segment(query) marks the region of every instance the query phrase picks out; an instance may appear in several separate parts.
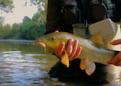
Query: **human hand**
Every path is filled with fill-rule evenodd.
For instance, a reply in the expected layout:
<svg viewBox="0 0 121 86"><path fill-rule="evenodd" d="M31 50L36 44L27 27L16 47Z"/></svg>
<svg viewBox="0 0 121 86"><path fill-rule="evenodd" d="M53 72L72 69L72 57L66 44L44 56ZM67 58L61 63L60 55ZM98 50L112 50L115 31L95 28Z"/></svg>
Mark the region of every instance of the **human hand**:
<svg viewBox="0 0 121 86"><path fill-rule="evenodd" d="M55 53L59 58L60 60L61 58L64 54L66 52L68 55L70 61L77 59L81 53L82 49L82 48L79 44L78 40L69 39L67 42L61 42L57 47L55 51Z"/></svg>
<svg viewBox="0 0 121 86"><path fill-rule="evenodd" d="M116 66L121 66L121 51L119 52L118 53L118 54L111 59L108 63L111 64L118 65ZM119 40L116 40L110 43L113 45L116 45L121 44L121 39L117 39Z"/></svg>

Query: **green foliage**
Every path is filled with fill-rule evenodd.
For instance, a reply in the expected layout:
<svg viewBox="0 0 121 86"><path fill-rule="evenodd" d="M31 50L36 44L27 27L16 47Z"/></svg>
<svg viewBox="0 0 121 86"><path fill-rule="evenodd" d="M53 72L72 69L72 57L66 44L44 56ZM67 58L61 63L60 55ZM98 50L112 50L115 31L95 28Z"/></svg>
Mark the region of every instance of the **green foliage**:
<svg viewBox="0 0 121 86"><path fill-rule="evenodd" d="M0 24L0 38L2 39L6 39L10 38L11 40L11 38L18 39L23 39L32 40L37 38L43 35L44 35L46 28L45 27L45 23L39 22L36 20L39 18L34 18L32 21L30 18L26 17L24 17L23 22L22 24L14 24L11 26L7 24L7 25Z"/></svg>
<svg viewBox="0 0 121 86"><path fill-rule="evenodd" d="M28 16L24 16L23 21L24 22L31 21L31 20Z"/></svg>
<svg viewBox="0 0 121 86"><path fill-rule="evenodd" d="M26 39L30 40L35 39L41 36L45 33L45 25L43 24L37 25L35 21L26 21L28 22L23 22L23 23L20 28L20 29L19 33L20 31L19 35L21 39Z"/></svg>
<svg viewBox="0 0 121 86"><path fill-rule="evenodd" d="M0 38L7 38L5 37L9 35L10 28L12 28L8 25L4 25L6 26L1 25L0 28Z"/></svg>
<svg viewBox="0 0 121 86"><path fill-rule="evenodd" d="M11 26L8 24L3 26L1 23L0 28L0 38L3 39L12 38L16 38L17 37L18 29L19 31L18 27L19 29L19 24L15 24L12 26Z"/></svg>
<svg viewBox="0 0 121 86"><path fill-rule="evenodd" d="M39 4L44 3L48 0L30 0L31 3L35 5L41 5Z"/></svg>
<svg viewBox="0 0 121 86"><path fill-rule="evenodd" d="M38 24L45 24L46 20L46 16L44 11L40 11L38 12L33 16L32 20L36 22Z"/></svg>
<svg viewBox="0 0 121 86"><path fill-rule="evenodd" d="M45 23L46 22L46 18L47 6L47 1L49 0L30 0L32 4L33 3L35 5L37 5L38 11L35 15L34 15L32 20L34 20L34 17L38 23Z"/></svg>
<svg viewBox="0 0 121 86"><path fill-rule="evenodd" d="M19 38L23 39L27 39L32 40L30 39L35 39L43 35L44 35L44 34L46 30L45 26L46 18L46 12L45 8L47 0L30 0L33 4L38 6L38 11L32 18L31 20L29 17L25 16L23 20L23 22L20 27L19 32ZM43 11L41 8L42 6L44 9Z"/></svg>
<svg viewBox="0 0 121 86"><path fill-rule="evenodd" d="M14 6L13 5L13 0L0 0L0 10L3 10L5 12L10 12Z"/></svg>
<svg viewBox="0 0 121 86"><path fill-rule="evenodd" d="M15 39L19 38L18 33L19 35L20 25L21 24L15 24L17 23L13 24L9 33L9 37L7 38L15 38Z"/></svg>
<svg viewBox="0 0 121 86"><path fill-rule="evenodd" d="M0 24L3 24L5 18L1 16L0 17Z"/></svg>
<svg viewBox="0 0 121 86"><path fill-rule="evenodd" d="M36 13L32 18L31 20L30 18L25 16L23 20L23 24L22 22L19 33L19 38L24 39L29 39L30 40L35 39L43 35L44 35L44 34L46 30L45 26L45 22L46 18L45 20L45 15L44 11L40 11Z"/></svg>
<svg viewBox="0 0 121 86"><path fill-rule="evenodd" d="M40 9L41 7L45 8L45 4L47 0L30 0L34 5L38 5L38 12L34 15L32 19L28 18L30 17L25 16L23 20L23 23L19 24L14 24L11 26L7 24L8 25L3 25L3 19L1 16L0 21L0 38L2 39L6 39L10 38L11 40L11 38L18 39L25 39L32 40L37 38L43 35L44 35L46 28L45 29L46 15L46 10L44 9L45 10ZM12 11L13 5L13 0L0 0L0 10L5 11L3 12L8 12Z"/></svg>

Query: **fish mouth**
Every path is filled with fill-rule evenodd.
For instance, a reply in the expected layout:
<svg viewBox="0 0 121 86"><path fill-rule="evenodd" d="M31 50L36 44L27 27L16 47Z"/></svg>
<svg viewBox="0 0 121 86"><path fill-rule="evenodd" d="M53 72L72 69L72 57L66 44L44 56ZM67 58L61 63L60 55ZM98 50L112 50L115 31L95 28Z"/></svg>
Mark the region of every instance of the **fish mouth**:
<svg viewBox="0 0 121 86"><path fill-rule="evenodd" d="M35 42L35 44L43 47L46 48L46 45L42 39L36 39Z"/></svg>

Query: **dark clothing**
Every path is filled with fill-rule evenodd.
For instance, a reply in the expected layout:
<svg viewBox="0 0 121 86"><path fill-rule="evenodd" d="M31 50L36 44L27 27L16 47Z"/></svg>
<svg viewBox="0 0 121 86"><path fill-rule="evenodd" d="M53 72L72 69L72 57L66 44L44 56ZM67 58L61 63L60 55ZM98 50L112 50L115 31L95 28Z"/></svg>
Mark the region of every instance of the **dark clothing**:
<svg viewBox="0 0 121 86"><path fill-rule="evenodd" d="M73 24L81 23L85 24L90 23L94 23L98 21L102 20L108 17L114 20L119 19L120 21L121 10L120 12L121 4L120 6L121 2L120 0L115 0L112 2L111 2L112 0L48 0L48 4L47 17L47 32L52 32L56 30L68 32L73 32Z"/></svg>
<svg viewBox="0 0 121 86"><path fill-rule="evenodd" d="M121 0L113 0L111 1L115 4L114 13L114 19L113 20L117 22L118 21L120 21L121 17Z"/></svg>
<svg viewBox="0 0 121 86"><path fill-rule="evenodd" d="M100 64L96 63L96 68L95 73L90 76L88 76L85 72L85 71L80 69L80 61L81 60L77 59L75 60L70 63L70 67L68 68L60 62L60 61L55 64L51 69L49 72L50 77L59 79L60 81L64 82L83 83L83 82L86 83L101 84L107 83L106 79L107 79L106 77L107 73L105 67L107 66ZM88 86L90 86L89 84Z"/></svg>

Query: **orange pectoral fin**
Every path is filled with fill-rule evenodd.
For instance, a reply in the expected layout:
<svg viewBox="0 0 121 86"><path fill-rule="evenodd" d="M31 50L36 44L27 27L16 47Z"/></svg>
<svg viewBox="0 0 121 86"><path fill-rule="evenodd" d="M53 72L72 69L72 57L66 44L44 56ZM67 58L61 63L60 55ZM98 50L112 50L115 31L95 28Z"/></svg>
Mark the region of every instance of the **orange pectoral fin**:
<svg viewBox="0 0 121 86"><path fill-rule="evenodd" d="M65 54L61 57L62 59L61 60L62 64L64 64L68 69L69 67L69 58L67 52L65 52Z"/></svg>
<svg viewBox="0 0 121 86"><path fill-rule="evenodd" d="M81 60L80 64L80 68L81 70L85 70L86 69L86 65L84 60Z"/></svg>
<svg viewBox="0 0 121 86"><path fill-rule="evenodd" d="M90 76L91 75L95 72L96 67L95 63L88 60L89 59L85 59L81 61L80 68L83 70L85 70L86 74Z"/></svg>

